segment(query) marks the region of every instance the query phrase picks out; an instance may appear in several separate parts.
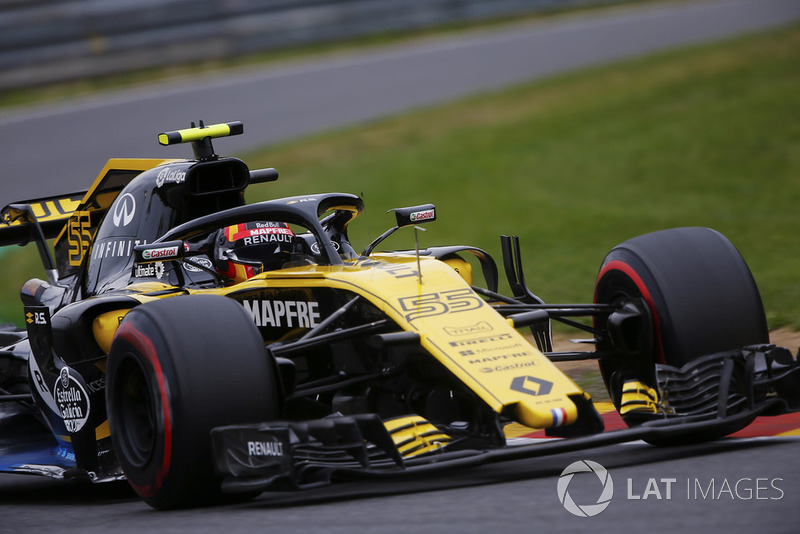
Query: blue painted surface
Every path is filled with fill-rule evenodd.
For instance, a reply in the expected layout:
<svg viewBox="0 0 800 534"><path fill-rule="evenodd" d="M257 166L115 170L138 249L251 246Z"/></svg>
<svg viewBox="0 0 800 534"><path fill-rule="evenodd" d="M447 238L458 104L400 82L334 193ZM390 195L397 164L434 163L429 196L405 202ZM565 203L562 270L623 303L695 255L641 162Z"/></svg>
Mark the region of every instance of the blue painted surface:
<svg viewBox="0 0 800 534"><path fill-rule="evenodd" d="M9 454L2 453L0 456L0 472L19 472L23 466L28 465L67 469L76 467L75 456L71 448L65 447L61 445L40 445L23 451L13 452ZM28 471L26 468L21 470Z"/></svg>

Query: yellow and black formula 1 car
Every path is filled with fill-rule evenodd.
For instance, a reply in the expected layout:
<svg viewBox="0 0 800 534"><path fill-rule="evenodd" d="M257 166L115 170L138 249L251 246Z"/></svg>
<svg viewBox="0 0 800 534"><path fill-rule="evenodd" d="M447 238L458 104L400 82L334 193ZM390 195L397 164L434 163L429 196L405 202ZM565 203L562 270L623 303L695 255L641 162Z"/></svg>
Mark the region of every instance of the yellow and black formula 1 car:
<svg viewBox="0 0 800 534"><path fill-rule="evenodd" d="M161 144L192 143L193 160L112 159L85 193L9 204L1 212L0 245L37 243L49 280L31 279L21 288L27 330L0 330L0 471L103 481L125 478L152 507L167 508L213 503L223 492L247 497L275 486L305 488L343 477L381 476L483 464L638 439L664 444L713 439L741 429L756 417L800 409L800 368L789 350L771 345L759 292L744 260L724 236L705 227L672 229L636 237L612 249L599 269L593 304L545 305L524 282L517 238L501 236L503 266L512 295L498 294L498 266L487 252L468 245L376 253L377 246L394 231L436 220L433 204L395 209L397 224L358 253L348 238L348 227L364 207L358 195L327 193L244 204L245 187L278 179L275 169L249 170L242 160L216 156L211 139L243 132L241 123L203 126L160 134ZM554 365L554 361L597 358L611 398L630 428L607 433L588 395ZM595 350L588 352L553 352L550 321L562 322L590 334ZM564 439L528 445L508 447L503 428L512 421ZM483 280L480 286L473 282L473 264Z"/></svg>

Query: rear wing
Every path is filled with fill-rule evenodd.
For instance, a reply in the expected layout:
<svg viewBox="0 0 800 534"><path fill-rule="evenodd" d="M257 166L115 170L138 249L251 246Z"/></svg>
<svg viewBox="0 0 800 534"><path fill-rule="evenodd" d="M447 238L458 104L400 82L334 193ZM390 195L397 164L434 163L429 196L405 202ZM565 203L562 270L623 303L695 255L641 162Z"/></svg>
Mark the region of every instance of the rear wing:
<svg viewBox="0 0 800 534"><path fill-rule="evenodd" d="M11 203L0 210L0 246L19 245L35 242L41 255L44 267L52 281L67 275L78 267L90 246L100 220L124 186L143 171L174 160L168 159L148 159L129 158L125 159L109 159L88 191ZM55 239L54 247L58 266L57 270L47 245L49 239Z"/></svg>
<svg viewBox="0 0 800 534"><path fill-rule="evenodd" d="M56 238L72 214L80 205L87 191L65 195L41 198L13 203L3 207L0 211L0 246L6 246L16 244L25 244L32 240L35 223L39 224L46 240Z"/></svg>
<svg viewBox="0 0 800 534"><path fill-rule="evenodd" d="M0 247L15 244L23 245L33 241L37 244L43 264L52 283L57 283L58 279L76 273L91 247L100 222L123 188L142 172L163 164L182 160L168 159L128 159L109 159L88 191L9 204L0 211ZM196 161L204 162L218 159L211 142L212 138L243 134L243 124L237 121L206 126L201 120L199 128L192 123L191 128L161 133L158 138L160 144L192 143ZM277 173L273 168L249 172L248 183L260 183L277 180ZM48 239L54 239L55 263L47 245Z"/></svg>

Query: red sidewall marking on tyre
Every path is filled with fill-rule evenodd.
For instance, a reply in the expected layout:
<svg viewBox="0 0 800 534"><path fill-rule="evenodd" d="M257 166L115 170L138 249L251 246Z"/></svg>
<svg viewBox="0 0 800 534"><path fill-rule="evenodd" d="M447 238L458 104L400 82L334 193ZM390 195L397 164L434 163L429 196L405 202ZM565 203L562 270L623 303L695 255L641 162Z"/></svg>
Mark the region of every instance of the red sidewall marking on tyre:
<svg viewBox="0 0 800 534"><path fill-rule="evenodd" d="M636 286L649 308L652 315L655 326L656 355L658 363L665 364L666 360L664 352L661 331L661 319L652 297L643 281L636 271L630 266L624 262L619 260L612 260L603 266L597 278L598 283L606 273L612 270L617 270L625 274ZM597 302L597 296L595 291L594 301Z"/></svg>
<svg viewBox="0 0 800 534"><path fill-rule="evenodd" d="M123 323L117 331L117 335L138 349L149 361L154 371L158 385L159 393L161 398L162 412L164 424L164 451L161 464L156 472L155 483L147 486L140 486L134 483L128 478L129 482L139 494L145 497L150 497L160 489L169 471L171 459L171 444L172 438L171 420L166 383L160 363L157 357L155 348L151 340L130 323Z"/></svg>

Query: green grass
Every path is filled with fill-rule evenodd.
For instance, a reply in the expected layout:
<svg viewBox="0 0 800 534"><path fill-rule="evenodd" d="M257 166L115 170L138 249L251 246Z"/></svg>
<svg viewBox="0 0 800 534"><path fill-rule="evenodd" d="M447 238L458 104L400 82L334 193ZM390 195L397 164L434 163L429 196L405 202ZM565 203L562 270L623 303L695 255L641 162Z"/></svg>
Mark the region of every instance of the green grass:
<svg viewBox="0 0 800 534"><path fill-rule="evenodd" d="M666 54L537 83L245 155L252 167L274 165L282 172L281 182L261 187L262 198L303 192L339 190L365 194L370 235L376 234L392 221L384 212L391 207L427 202L436 203L440 220L427 227L423 243L469 243L497 252L499 233L519 234L530 286L548 301L586 301L592 297L593 281L604 254L616 244L634 235L675 226L710 226L725 233L748 260L762 291L771 325L800 327L800 253L795 253L800 195L800 28L692 50Z"/></svg>
<svg viewBox="0 0 800 534"><path fill-rule="evenodd" d="M22 285L27 279L35 277L45 279L47 278L35 245L30 244L21 248L12 246L0 250L0 263L3 269L3 274L0 278L0 324L13 322L20 326L24 325L22 315L22 306L19 296Z"/></svg>
<svg viewBox="0 0 800 534"><path fill-rule="evenodd" d="M590 70L269 148L241 155L251 167L276 166L282 174L278 183L254 186L248 194L248 201L314 192L335 191L363 193L368 209L354 224L350 235L360 246L394 222L388 208L430 202L437 204L439 220L426 226L421 245L460 243L483 247L499 258L499 234L510 233L520 235L528 284L548 302L585 302L591 299L597 269L607 251L623 240L642 233L675 226L710 226L726 234L746 258L760 287L771 327L800 327L800 253L795 246L800 214L800 26L782 31ZM412 232L404 231L386 247L413 246Z"/></svg>

